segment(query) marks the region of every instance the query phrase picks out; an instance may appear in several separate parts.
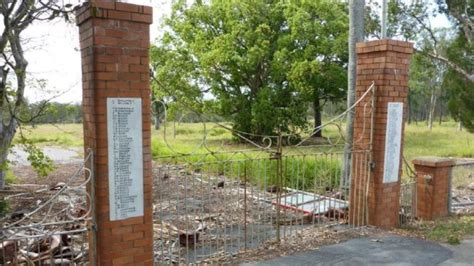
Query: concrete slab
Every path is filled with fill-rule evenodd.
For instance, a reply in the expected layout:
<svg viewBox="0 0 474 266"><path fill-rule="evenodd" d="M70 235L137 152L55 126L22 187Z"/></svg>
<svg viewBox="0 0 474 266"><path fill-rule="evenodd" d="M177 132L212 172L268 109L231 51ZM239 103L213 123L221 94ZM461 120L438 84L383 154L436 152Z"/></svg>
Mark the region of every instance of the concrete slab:
<svg viewBox="0 0 474 266"><path fill-rule="evenodd" d="M256 265L260 266L271 265L289 265L293 266L302 265L394 265L436 265L442 263L448 263L444 265L454 265L451 263L461 263L457 265L473 265L474 252L472 252L474 243L469 242L467 246L458 250L456 247L443 245L434 242L411 238L392 236L377 238L365 238L353 239L343 243L322 247L318 250L310 251L266 261L242 264L243 265ZM472 264L462 264L470 262ZM457 258L453 257L455 254Z"/></svg>

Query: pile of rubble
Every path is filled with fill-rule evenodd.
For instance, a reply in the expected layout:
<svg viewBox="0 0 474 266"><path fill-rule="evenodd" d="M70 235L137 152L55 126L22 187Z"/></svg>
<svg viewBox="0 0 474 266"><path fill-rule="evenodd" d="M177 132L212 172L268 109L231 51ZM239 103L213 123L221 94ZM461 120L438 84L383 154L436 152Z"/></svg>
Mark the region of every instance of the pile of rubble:
<svg viewBox="0 0 474 266"><path fill-rule="evenodd" d="M290 236L296 234L303 228L316 224L325 224L332 222L338 224L347 222L347 203L339 197L332 197L334 193L330 191L325 196L284 188L280 191L264 184L253 184L222 175L192 171L180 166L171 165L154 168L154 243L155 257L156 261L179 263L184 262L194 262L223 254L235 253L243 249L254 248L262 245L266 242L275 240L278 226L282 237ZM315 201L325 202L316 204L293 200L297 198L311 198ZM282 196L277 201L277 194ZM280 212L276 211L279 205Z"/></svg>
<svg viewBox="0 0 474 266"><path fill-rule="evenodd" d="M88 258L87 227L88 211L84 208L87 197L76 188L69 190L67 184L61 182L52 186L31 184L25 185L16 185L0 192L0 197L9 204L10 212L0 219L0 265L82 265L87 264Z"/></svg>

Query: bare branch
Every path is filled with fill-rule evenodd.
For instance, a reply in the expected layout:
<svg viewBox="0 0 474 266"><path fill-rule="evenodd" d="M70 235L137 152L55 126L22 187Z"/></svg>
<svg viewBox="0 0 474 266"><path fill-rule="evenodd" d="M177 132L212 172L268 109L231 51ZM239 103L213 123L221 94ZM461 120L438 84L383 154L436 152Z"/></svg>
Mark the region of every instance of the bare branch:
<svg viewBox="0 0 474 266"><path fill-rule="evenodd" d="M418 52L426 55L434 59L446 64L459 74L471 82L474 82L474 74L468 72L458 65L450 60L442 56L441 55L415 49Z"/></svg>

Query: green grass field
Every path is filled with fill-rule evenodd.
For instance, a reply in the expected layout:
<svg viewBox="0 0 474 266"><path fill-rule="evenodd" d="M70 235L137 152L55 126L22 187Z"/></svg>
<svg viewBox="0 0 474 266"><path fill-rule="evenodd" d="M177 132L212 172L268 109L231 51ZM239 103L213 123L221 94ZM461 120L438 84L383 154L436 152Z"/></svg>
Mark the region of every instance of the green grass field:
<svg viewBox="0 0 474 266"><path fill-rule="evenodd" d="M15 144L20 142L20 132L32 143L40 147L45 146L73 147L78 147L83 145L83 131L82 124L45 124L41 125L37 125L36 127L26 126L21 128L21 131L17 131L14 141Z"/></svg>
<svg viewBox="0 0 474 266"><path fill-rule="evenodd" d="M424 156L457 157L474 157L474 134L463 131L458 131L456 122L445 122L441 125L435 124L431 132L424 123L406 125L405 129L404 156L409 161L417 157ZM185 124L177 125L175 132L173 129L173 123L168 123L166 130L166 140L173 150L184 153L190 153L197 150L194 149L203 141L204 133L203 135L204 128L202 124ZM232 139L231 133L221 128L211 129L207 126L209 133L207 136L207 143L213 150L228 151L253 148L251 145L236 144ZM163 130L153 130L153 153L155 157L174 153L171 149L167 147L163 137ZM323 136L337 136L336 128L332 128L323 131ZM205 152L205 149L201 149L200 152Z"/></svg>
<svg viewBox="0 0 474 266"><path fill-rule="evenodd" d="M248 177L258 177L265 176L265 182L275 183L277 170L274 161L268 160L270 153L257 151L253 145L236 142L229 131L210 123L183 123L179 124L168 123L159 130L152 129L152 154L155 160L177 163L193 163L194 170L205 171L240 178L244 175L244 168ZM405 133L404 154L405 159L409 162L417 157L424 156L457 157L474 157L474 135L465 131L458 131L455 122L445 122L441 125L436 124L431 132L424 123L407 125ZM284 159L283 163L284 171L283 178L284 182L296 188L308 189L316 181L312 179L316 176L320 178L323 186L337 187L341 171L342 147L332 148L330 153L325 153L329 149L324 146L322 148L308 147L305 154L319 154L315 156L292 156ZM83 145L82 134L82 126L78 124L67 124L63 125L40 125L35 128L24 128L22 133L38 146L56 146L67 147ZM338 132L336 127L331 127L323 131L323 135L337 138ZM248 160L249 157L254 158L260 158L261 160ZM284 148L284 151L290 152L290 148ZM292 155L298 154L296 150Z"/></svg>
<svg viewBox="0 0 474 266"><path fill-rule="evenodd" d="M152 153L155 158L175 154L175 152L182 153L207 153L208 151L202 144L203 140L210 150L223 152L227 151L229 152L254 148L252 145L244 144L233 141L231 133L224 129L220 128L208 123L205 126L200 123L184 123L180 124L176 123L176 129L174 130L173 123L168 123L166 129L166 143L164 140L163 127L159 130L152 130ZM409 161L420 156L461 157L474 157L474 134L463 131L458 131L455 122L445 122L441 125L435 124L431 132L424 123L406 125L405 133L404 156ZM23 128L23 134L32 142L39 146L79 147L83 145L82 132L82 124L59 124L57 125L40 125L35 128L27 127ZM337 136L335 127L328 130L324 130L323 135ZM206 130L209 134L203 134ZM18 143L18 137L14 140Z"/></svg>

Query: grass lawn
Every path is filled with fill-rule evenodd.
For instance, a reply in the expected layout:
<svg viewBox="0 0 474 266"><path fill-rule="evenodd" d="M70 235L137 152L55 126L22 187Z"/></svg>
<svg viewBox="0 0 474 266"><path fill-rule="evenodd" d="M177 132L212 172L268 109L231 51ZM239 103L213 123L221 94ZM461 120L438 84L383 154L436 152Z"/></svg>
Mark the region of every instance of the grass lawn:
<svg viewBox="0 0 474 266"><path fill-rule="evenodd" d="M157 160L175 163L189 162L193 163L200 162L212 163L199 170L223 174L228 176L241 177L241 173L237 174L243 167L249 170L248 176L255 177L257 182L261 182L262 171L266 171L265 175L270 183L276 182L276 165L274 160L268 160L270 154L261 151L255 151L255 146L235 142L230 132L211 123L175 123L170 122L159 130L152 129L152 155ZM420 156L463 157L474 157L474 135L465 131L458 131L455 122L445 122L441 125L435 124L431 132L424 123L407 125L405 134L404 155L408 161ZM340 152L329 156L321 152L328 151L327 147L320 148L308 147L310 154L320 153L322 156L288 157L283 163L285 168L283 176L284 182L296 188L308 189L316 181L311 178L319 177L328 186L337 187L339 178L341 172L342 146L332 150ZM66 124L64 125L40 125L35 128L25 128L23 132L31 141L39 146L56 146L67 147L83 145L81 124ZM335 138L339 135L336 127L329 127L323 131L323 135ZM268 162L256 160L244 165L240 162L234 162L247 158L247 156L261 158ZM185 158L178 156L168 159L162 158L179 154L194 154ZM253 152L238 153L238 151L254 149ZM219 153L206 156L210 151ZM284 148L287 152L290 148ZM167 141L163 140L165 135ZM263 146L263 143L257 143Z"/></svg>
<svg viewBox="0 0 474 266"><path fill-rule="evenodd" d="M21 131L26 138L33 143L40 147L45 146L73 147L79 147L83 145L83 131L82 124L42 124L35 127L27 126L22 127ZM16 145L19 141L20 131L17 131L14 141Z"/></svg>
<svg viewBox="0 0 474 266"><path fill-rule="evenodd" d="M456 122L443 122L442 125L435 124L431 132L424 123L406 125L405 129L404 157L409 161L421 156L460 157L474 157L474 134L464 131L458 131ZM176 134L173 134L173 123L168 123L166 131L166 138L172 149L179 152L190 153L196 149L203 137L203 128L202 124L182 124L176 127ZM247 145L237 144L231 141L232 135L223 129L219 128L210 130L208 124L207 128L210 132L207 137L207 142L211 148L223 151L227 151L252 148L251 145ZM153 156L162 156L173 153L163 140L163 130L157 131L153 129ZM335 127L323 131L323 135L328 136L337 136L336 128ZM205 153L205 148L200 150Z"/></svg>
<svg viewBox="0 0 474 266"><path fill-rule="evenodd" d="M435 124L431 132L424 123L406 125L405 129L404 157L409 161L417 157L422 156L461 157L474 157L474 134L463 131L457 131L457 127L456 122L445 122L441 125ZM233 143L231 134L226 130L207 123L204 130L204 125L200 123L184 123L180 124L176 123L176 130L173 130L173 123L168 123L166 129L166 137L169 147L164 140L163 135L164 130L152 130L152 153L155 158L161 156L171 155L175 152L186 153L200 152L204 153L209 152L200 144L203 140L204 136L203 132L207 129L206 143L211 150L224 151L229 151L244 150L254 148L250 145ZM58 124L56 125L39 125L35 128L29 127L24 127L23 132L28 139L39 146L47 146L78 147L83 145L82 133L82 124ZM331 128L323 131L323 135L337 136L336 128ZM14 141L18 143L18 135Z"/></svg>
<svg viewBox="0 0 474 266"><path fill-rule="evenodd" d="M459 244L462 239L471 238L474 234L474 216L452 216L448 217L441 218L435 221L425 221L416 223L405 229L414 232L427 238L435 241L446 242L453 245Z"/></svg>

